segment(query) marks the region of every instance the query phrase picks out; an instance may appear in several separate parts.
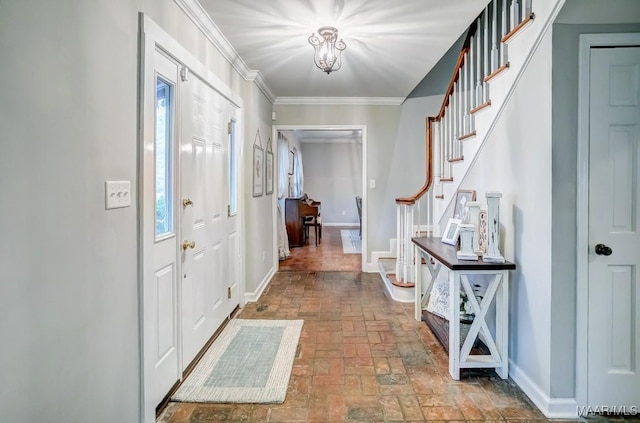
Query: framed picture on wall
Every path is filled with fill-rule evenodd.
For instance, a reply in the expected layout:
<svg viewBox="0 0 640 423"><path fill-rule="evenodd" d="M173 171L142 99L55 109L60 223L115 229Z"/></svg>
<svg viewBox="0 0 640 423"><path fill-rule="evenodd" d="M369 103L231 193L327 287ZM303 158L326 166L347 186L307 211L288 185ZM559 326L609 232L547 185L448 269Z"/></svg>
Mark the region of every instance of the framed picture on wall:
<svg viewBox="0 0 640 423"><path fill-rule="evenodd" d="M264 152L263 148L259 146L254 144L253 149L253 197L258 197L263 195L263 177L264 173L263 169L264 163Z"/></svg>
<svg viewBox="0 0 640 423"><path fill-rule="evenodd" d="M266 195L270 195L273 194L274 188L274 155L271 151L267 151L266 154L265 170L266 174L265 176L266 184Z"/></svg>
<svg viewBox="0 0 640 423"><path fill-rule="evenodd" d="M293 151L289 151L289 156L288 171L288 175L293 175L294 171L295 161L295 152Z"/></svg>

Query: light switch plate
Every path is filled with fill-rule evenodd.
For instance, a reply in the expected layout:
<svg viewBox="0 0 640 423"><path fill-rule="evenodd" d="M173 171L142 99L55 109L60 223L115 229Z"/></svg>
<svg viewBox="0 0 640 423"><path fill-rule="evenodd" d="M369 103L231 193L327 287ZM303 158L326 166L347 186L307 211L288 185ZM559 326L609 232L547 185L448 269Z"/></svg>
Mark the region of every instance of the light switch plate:
<svg viewBox="0 0 640 423"><path fill-rule="evenodd" d="M370 179L369 183L369 187L373 189L375 189L376 185L376 183L375 179Z"/></svg>
<svg viewBox="0 0 640 423"><path fill-rule="evenodd" d="M127 207L131 206L131 196L130 181L105 181L105 207L107 210L111 209Z"/></svg>

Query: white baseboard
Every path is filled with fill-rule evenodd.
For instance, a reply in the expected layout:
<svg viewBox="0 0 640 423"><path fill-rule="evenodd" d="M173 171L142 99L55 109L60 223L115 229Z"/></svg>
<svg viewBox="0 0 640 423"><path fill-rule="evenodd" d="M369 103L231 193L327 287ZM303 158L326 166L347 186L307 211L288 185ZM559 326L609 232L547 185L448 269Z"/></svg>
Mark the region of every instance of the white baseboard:
<svg viewBox="0 0 640 423"><path fill-rule="evenodd" d="M577 401L573 398L550 398L534 381L509 359L509 375L512 379L547 418L554 419L574 419L578 417L577 412Z"/></svg>
<svg viewBox="0 0 640 423"><path fill-rule="evenodd" d="M245 302L254 302L258 301L264 290L275 274L276 272L276 268L272 267L265 277L254 292L245 292Z"/></svg>
<svg viewBox="0 0 640 423"><path fill-rule="evenodd" d="M346 227L359 228L359 224L358 222L352 223L336 223L326 222L322 222L322 226L331 227Z"/></svg>

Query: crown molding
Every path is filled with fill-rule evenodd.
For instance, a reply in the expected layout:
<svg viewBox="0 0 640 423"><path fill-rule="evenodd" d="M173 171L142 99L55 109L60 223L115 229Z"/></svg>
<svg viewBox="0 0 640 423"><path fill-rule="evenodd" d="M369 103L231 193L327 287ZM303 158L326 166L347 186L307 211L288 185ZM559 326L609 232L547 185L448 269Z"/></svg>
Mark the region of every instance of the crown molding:
<svg viewBox="0 0 640 423"><path fill-rule="evenodd" d="M301 144L313 143L328 144L326 143L346 144L355 143L359 144L362 143L361 138L354 139L332 138L320 139L322 138L307 138L299 140Z"/></svg>
<svg viewBox="0 0 640 423"><path fill-rule="evenodd" d="M405 99L404 97L276 97L274 104L281 105L369 105L392 106L401 105Z"/></svg>
<svg viewBox="0 0 640 423"><path fill-rule="evenodd" d="M174 0L177 5L216 48L231 65L245 80L254 82L258 87L268 98L273 104L276 98L264 77L260 71L250 69L238 53L197 0Z"/></svg>

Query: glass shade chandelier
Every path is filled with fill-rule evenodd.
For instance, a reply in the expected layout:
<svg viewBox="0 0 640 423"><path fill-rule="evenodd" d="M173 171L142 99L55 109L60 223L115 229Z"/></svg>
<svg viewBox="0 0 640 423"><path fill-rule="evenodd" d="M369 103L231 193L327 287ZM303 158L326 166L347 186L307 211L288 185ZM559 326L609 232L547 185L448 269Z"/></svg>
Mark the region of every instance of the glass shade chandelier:
<svg viewBox="0 0 640 423"><path fill-rule="evenodd" d="M339 69L342 63L341 58L341 53L347 47L342 39L338 40L338 30L330 26L323 26L318 29L318 34L312 34L307 41L315 48L314 60L317 67L328 74Z"/></svg>

